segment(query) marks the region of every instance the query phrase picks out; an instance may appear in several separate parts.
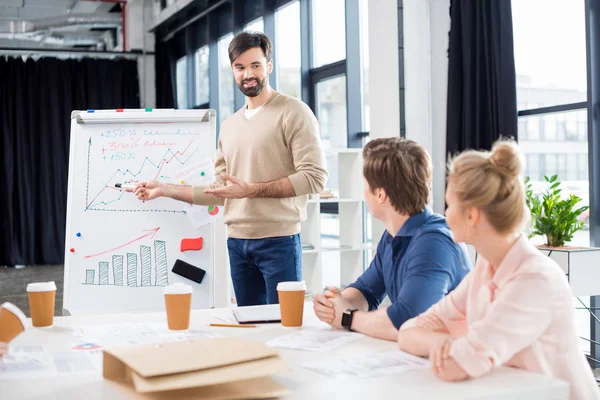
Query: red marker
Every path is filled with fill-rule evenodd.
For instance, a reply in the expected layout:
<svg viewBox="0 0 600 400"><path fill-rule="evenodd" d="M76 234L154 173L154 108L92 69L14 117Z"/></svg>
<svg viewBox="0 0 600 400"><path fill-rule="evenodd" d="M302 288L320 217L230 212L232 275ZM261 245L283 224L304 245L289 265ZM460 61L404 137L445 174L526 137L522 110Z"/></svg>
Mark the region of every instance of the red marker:
<svg viewBox="0 0 600 400"><path fill-rule="evenodd" d="M123 109L116 109L116 112L122 112L125 110Z"/></svg>
<svg viewBox="0 0 600 400"><path fill-rule="evenodd" d="M74 250L76 249L72 248L71 247L70 252L74 253L76 251Z"/></svg>

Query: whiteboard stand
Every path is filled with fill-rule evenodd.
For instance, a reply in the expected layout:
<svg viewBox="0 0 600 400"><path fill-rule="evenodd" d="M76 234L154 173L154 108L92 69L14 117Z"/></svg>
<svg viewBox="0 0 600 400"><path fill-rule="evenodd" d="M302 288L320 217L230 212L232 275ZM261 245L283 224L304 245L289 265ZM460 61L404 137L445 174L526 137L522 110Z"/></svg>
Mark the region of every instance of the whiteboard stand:
<svg viewBox="0 0 600 400"><path fill-rule="evenodd" d="M100 110L74 111L71 116L71 134L67 212L63 315L123 312L152 312L164 310L164 286L179 282L189 284L193 287L192 309L225 306L229 296L229 275L222 207L199 207L165 197L141 203L132 193L120 192L115 183L134 183L154 179L174 184L203 185L213 180L216 146L216 114L214 110ZM170 272L177 258L206 270L204 280L199 284ZM194 240L197 248L201 236L202 249L182 250L182 245Z"/></svg>

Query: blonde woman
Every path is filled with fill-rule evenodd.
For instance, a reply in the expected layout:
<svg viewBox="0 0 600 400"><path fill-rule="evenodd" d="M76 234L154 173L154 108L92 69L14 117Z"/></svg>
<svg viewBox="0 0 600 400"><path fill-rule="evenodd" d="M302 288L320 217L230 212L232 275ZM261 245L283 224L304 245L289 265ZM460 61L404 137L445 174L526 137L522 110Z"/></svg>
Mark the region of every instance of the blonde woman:
<svg viewBox="0 0 600 400"><path fill-rule="evenodd" d="M524 189L521 177L522 166L517 145L513 142L501 141L489 152L466 151L451 163L446 198L447 205L446 218L457 242L466 242L475 245L479 255L478 263L457 288L423 314L406 322L398 333L398 343L401 350L417 355L430 357L433 372L445 381L456 381L482 376L495 367L504 365L540 373L569 382L571 399L600 399L594 376L579 346L575 327L571 292L564 273L557 264L537 250L521 232L526 214Z"/></svg>

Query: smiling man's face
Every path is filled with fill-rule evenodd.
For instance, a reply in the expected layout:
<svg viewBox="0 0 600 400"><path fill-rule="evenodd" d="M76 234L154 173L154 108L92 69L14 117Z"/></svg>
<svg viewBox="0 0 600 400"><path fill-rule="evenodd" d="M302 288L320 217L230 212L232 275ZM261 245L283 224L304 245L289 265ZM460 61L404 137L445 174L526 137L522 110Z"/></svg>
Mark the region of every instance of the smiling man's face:
<svg viewBox="0 0 600 400"><path fill-rule="evenodd" d="M232 64L232 68L237 86L246 97L255 97L261 94L268 81L269 75L272 71L272 60L267 60L261 48L259 47L254 47L241 54Z"/></svg>

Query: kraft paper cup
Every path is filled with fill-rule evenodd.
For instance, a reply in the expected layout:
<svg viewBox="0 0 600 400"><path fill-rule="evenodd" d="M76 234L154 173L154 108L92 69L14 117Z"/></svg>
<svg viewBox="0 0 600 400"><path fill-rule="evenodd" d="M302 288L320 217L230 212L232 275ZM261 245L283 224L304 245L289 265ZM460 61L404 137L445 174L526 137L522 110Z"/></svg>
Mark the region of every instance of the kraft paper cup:
<svg viewBox="0 0 600 400"><path fill-rule="evenodd" d="M304 281L296 282L295 280L290 282L280 282L277 287L281 316L281 322L283 327L297 327L302 326L305 294L306 290L306 285Z"/></svg>
<svg viewBox="0 0 600 400"><path fill-rule="evenodd" d="M189 329L192 294L192 289L190 285L179 283L178 283L165 287L164 292L167 317L168 327L171 330L185 330Z"/></svg>
<svg viewBox="0 0 600 400"><path fill-rule="evenodd" d="M53 320L55 304L55 300L56 286L54 281L49 282L45 282L31 283L27 285L27 290L29 302L30 312L32 320L32 325L35 327L45 327L53 325Z"/></svg>
<svg viewBox="0 0 600 400"><path fill-rule="evenodd" d="M23 312L18 307L11 303L5 302L0 307L0 342L9 342L26 329L27 325L27 318Z"/></svg>

